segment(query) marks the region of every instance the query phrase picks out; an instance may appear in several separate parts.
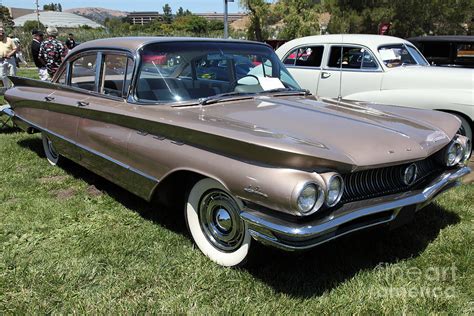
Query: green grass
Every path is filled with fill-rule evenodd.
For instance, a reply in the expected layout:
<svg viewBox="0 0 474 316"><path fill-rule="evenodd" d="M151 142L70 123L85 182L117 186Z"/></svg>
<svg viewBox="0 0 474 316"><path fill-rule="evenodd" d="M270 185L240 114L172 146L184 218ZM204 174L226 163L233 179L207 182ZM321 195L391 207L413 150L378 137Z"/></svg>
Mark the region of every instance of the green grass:
<svg viewBox="0 0 474 316"><path fill-rule="evenodd" d="M240 269L222 268L212 263L193 245L184 226L181 213L147 203L70 161L58 168L50 166L44 157L39 135L27 135L10 128L0 133L0 237L1 249L0 272L0 314L89 313L113 314L118 313L190 313L329 314L429 313L474 314L474 264L474 229L474 185L463 185L441 196L438 200L418 213L413 222L395 231L374 230L351 235L303 253L286 253L260 246L256 247L247 266Z"/></svg>

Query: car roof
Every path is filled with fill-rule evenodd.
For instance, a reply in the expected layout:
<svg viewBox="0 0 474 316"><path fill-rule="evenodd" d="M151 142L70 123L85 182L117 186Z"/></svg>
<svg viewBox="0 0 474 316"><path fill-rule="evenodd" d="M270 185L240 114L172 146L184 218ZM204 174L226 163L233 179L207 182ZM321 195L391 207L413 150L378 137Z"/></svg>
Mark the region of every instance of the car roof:
<svg viewBox="0 0 474 316"><path fill-rule="evenodd" d="M412 37L407 39L408 41L423 42L474 42L474 36L460 35L446 35L444 36L426 36Z"/></svg>
<svg viewBox="0 0 474 316"><path fill-rule="evenodd" d="M370 46L377 46L387 44L393 44L397 43L408 42L400 38L384 35L362 34L332 34L330 35L317 35L304 37L293 40L291 42L301 41L302 44L306 42L321 43L342 43L340 42L349 43L354 43Z"/></svg>
<svg viewBox="0 0 474 316"><path fill-rule="evenodd" d="M188 41L200 42L204 41L209 42L219 42L250 43L268 46L268 45L263 43L243 40L223 39L207 38L185 37L118 37L114 38L107 38L88 41L79 45L75 50L75 51L91 49L124 49L133 52L145 45L153 43L166 42L190 42Z"/></svg>

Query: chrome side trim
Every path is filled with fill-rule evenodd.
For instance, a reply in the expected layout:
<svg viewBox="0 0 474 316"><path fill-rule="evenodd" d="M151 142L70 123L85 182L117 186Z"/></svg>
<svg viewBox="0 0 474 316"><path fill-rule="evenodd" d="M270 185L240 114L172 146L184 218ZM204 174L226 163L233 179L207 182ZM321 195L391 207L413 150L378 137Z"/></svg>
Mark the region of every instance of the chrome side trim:
<svg viewBox="0 0 474 316"><path fill-rule="evenodd" d="M459 179L472 171L468 166L462 166L454 170L446 171L437 177L428 185L424 189L387 196L364 201L349 203L334 211L326 217L303 223L290 221L278 218L266 213L246 208L241 212L240 216L248 225L251 235L256 239L264 243L286 250L297 250L310 248L355 231L391 222L396 219L401 209L410 206L415 206L416 211L426 205L439 194L450 188L459 184ZM362 222L356 222L356 220L364 220L364 217L382 215L388 211L392 211L389 216L382 217L374 221ZM338 229L352 223L358 223L338 233Z"/></svg>
<svg viewBox="0 0 474 316"><path fill-rule="evenodd" d="M84 146L72 140L61 135L46 128L40 127L30 121L19 116L14 114L12 110L9 111L13 113L15 118L20 120L39 131L48 133L59 139L77 147L92 154L108 161L116 165L134 173L146 179L155 183L154 187L159 183L159 179L158 179L135 168L121 162L109 156L95 150L86 146ZM146 198L149 199L150 197Z"/></svg>

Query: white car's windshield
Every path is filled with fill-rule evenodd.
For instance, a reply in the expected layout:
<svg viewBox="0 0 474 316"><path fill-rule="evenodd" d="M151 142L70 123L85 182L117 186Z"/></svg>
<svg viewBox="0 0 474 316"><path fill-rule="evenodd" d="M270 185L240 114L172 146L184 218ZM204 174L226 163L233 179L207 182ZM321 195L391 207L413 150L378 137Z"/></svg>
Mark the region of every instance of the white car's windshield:
<svg viewBox="0 0 474 316"><path fill-rule="evenodd" d="M390 68L402 66L417 65L425 66L429 65L425 58L413 47L409 45L401 44L396 44L392 45L387 45L379 47L379 52L385 65Z"/></svg>
<svg viewBox="0 0 474 316"><path fill-rule="evenodd" d="M159 43L146 46L141 53L141 62L136 91L137 99L147 102L174 102L192 100L198 100L221 95L251 94L269 91L294 90L302 90L291 76L270 47L251 43L229 42L190 41L190 42Z"/></svg>

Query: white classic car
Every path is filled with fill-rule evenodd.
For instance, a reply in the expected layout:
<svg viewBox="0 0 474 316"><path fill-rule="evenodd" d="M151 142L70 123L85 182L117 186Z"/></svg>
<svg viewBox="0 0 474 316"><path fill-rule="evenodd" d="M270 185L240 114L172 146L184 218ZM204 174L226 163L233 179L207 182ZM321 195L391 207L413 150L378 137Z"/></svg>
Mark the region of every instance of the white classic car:
<svg viewBox="0 0 474 316"><path fill-rule="evenodd" d="M339 98L445 111L456 115L462 122L460 133L472 139L474 112L474 70L431 67L421 53L408 41L395 37L375 35L342 34L344 35L325 35L304 37L290 41L280 47L276 52L298 83L313 94L325 98Z"/></svg>

